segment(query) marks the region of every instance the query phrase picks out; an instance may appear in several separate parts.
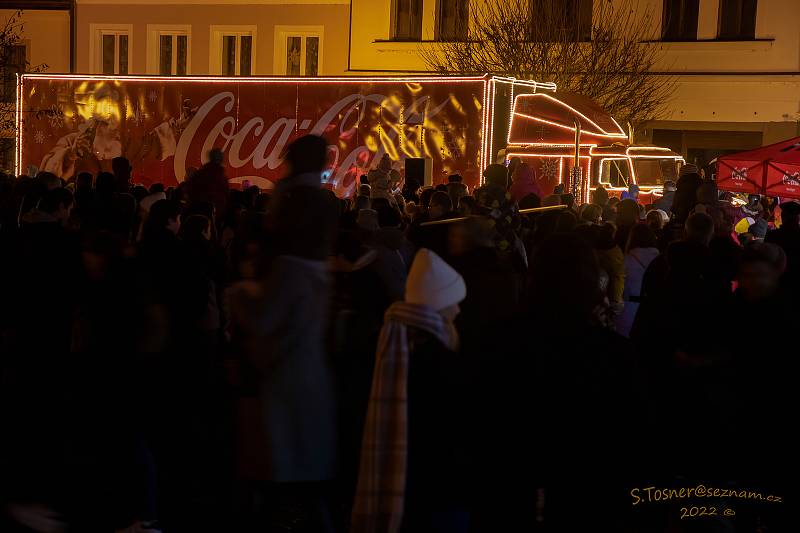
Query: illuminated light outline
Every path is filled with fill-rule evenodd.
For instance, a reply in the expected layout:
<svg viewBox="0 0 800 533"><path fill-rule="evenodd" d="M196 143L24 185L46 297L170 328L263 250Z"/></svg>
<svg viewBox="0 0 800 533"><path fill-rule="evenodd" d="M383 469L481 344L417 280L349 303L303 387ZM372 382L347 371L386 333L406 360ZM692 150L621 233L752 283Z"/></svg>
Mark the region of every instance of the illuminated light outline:
<svg viewBox="0 0 800 533"><path fill-rule="evenodd" d="M573 143L509 143L509 146L520 147L518 148L531 147L543 147L566 148L571 148L573 153L574 151L575 144ZM581 143L579 146L583 148L589 147L590 148L598 147L597 143L589 143L585 144ZM601 155L599 154L592 154L595 155Z"/></svg>
<svg viewBox="0 0 800 533"><path fill-rule="evenodd" d="M685 159L679 155L668 155L664 156L652 155L629 155L628 158L635 159L641 159L645 158L656 159L674 159L676 160L681 159Z"/></svg>
<svg viewBox="0 0 800 533"><path fill-rule="evenodd" d="M603 163L606 161L619 161L624 160L628 165L634 184L638 184L636 178L632 163L629 157L622 153L619 157L605 157L599 159L598 184L607 185L613 190L629 190L626 188L614 187L608 182L602 182L603 174Z"/></svg>
<svg viewBox="0 0 800 533"><path fill-rule="evenodd" d="M627 136L623 130L612 116L608 115L612 120L618 128L620 130L620 134L613 134L608 132L598 124L576 109L568 104L558 99L546 94L541 93L541 96L548 98L555 101L560 104L570 109L593 125L599 130L603 132L608 136L617 137L615 136L621 135L627 139Z"/></svg>
<svg viewBox="0 0 800 533"><path fill-rule="evenodd" d="M228 83L262 83L267 81L278 83L311 83L342 82L361 83L365 82L384 83L425 82L441 83L454 82L471 82L484 81L488 78L484 76L465 77L461 76L428 76L391 78L387 77L294 77L276 76L238 77L210 76L173 76L135 75L127 76L90 74L86 75L60 74L38 74L26 73L21 76L27 79L90 81L169 81Z"/></svg>
<svg viewBox="0 0 800 533"><path fill-rule="evenodd" d="M677 162L678 160L685 161L683 157L679 155L671 156L642 155L609 154L611 157L604 157L600 158L598 184L608 185L613 190L626 190L628 189L611 186L610 182L603 182L602 177L603 163L608 160L627 160L628 164L634 184L639 185L635 167L633 163L633 159L671 159ZM662 187L655 185L641 185L640 188L650 191ZM668 148L663 150L670 151Z"/></svg>
<svg viewBox="0 0 800 533"><path fill-rule="evenodd" d="M486 126L485 130L487 135L487 142L485 148L484 160L490 162L487 164L493 164L494 162L492 150L493 146L494 116L493 110L494 108L493 104L495 91L496 89L493 81L491 79L488 81L487 96L487 109Z"/></svg>
<svg viewBox="0 0 800 533"><path fill-rule="evenodd" d="M491 142L490 131L492 119L492 106L491 104L493 87L490 78L486 84L486 95L484 103L485 109L485 120L484 124L485 136L486 141L484 145L483 160L484 168L493 163L491 159Z"/></svg>
<svg viewBox="0 0 800 533"><path fill-rule="evenodd" d="M619 133L610 133L579 111L568 104L556 98L544 93L536 93L532 94L521 94L516 96L513 100L513 104L512 113L516 113L522 116L529 116L522 113L513 111L516 107L518 98L529 96L542 96L552 100L572 111L586 120L601 132L601 134L588 132L595 135L617 138L623 138L627 139L627 136L617 122L609 114L609 116L621 132ZM574 128L566 126L569 129L574 130Z"/></svg>
<svg viewBox="0 0 800 533"><path fill-rule="evenodd" d="M488 82L485 76L483 79L484 84L483 87L482 113L481 138L480 166L478 180L479 185L483 185L484 181L483 176L483 171L486 167L485 161L486 151L486 142L487 144L486 134L488 125L486 120L487 114Z"/></svg>
<svg viewBox="0 0 800 533"><path fill-rule="evenodd" d="M629 146L625 152L629 154L632 150L644 150L665 151L672 151L671 149L663 147L651 146Z"/></svg>
<svg viewBox="0 0 800 533"><path fill-rule="evenodd" d="M17 85L16 89L17 95L15 124L16 128L15 137L15 175L18 176L22 174L20 172L21 168L21 154L22 150L21 143L21 113L22 79L19 73L17 73Z"/></svg>
<svg viewBox="0 0 800 533"><path fill-rule="evenodd" d="M515 111L512 116L515 115L527 118L536 121L545 123L551 125L574 132L575 128L547 120L542 118L524 114L519 112ZM617 138L623 138L626 136L623 135L599 133L588 131L586 131L587 134L600 137ZM595 143L589 146L599 146ZM509 133L509 144L510 142L510 131ZM520 142L515 144L521 144Z"/></svg>
<svg viewBox="0 0 800 533"><path fill-rule="evenodd" d="M495 80L513 85L517 84L531 86L535 88L539 88L540 87L547 90L557 91L557 87L556 83L552 82L539 82L532 80L525 80L512 77L492 76L491 78Z"/></svg>

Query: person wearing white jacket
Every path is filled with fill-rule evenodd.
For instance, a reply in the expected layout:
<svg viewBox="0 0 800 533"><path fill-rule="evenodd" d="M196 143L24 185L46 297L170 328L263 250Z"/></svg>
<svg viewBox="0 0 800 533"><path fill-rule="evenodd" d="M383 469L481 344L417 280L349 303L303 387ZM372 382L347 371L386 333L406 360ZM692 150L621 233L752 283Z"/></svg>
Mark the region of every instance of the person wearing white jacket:
<svg viewBox="0 0 800 533"><path fill-rule="evenodd" d="M639 307L642 282L645 272L650 264L660 253L656 245L656 237L652 229L647 224L637 224L631 230L627 244L624 258L625 284L623 292L624 308L615 318L616 331L623 336L628 337Z"/></svg>

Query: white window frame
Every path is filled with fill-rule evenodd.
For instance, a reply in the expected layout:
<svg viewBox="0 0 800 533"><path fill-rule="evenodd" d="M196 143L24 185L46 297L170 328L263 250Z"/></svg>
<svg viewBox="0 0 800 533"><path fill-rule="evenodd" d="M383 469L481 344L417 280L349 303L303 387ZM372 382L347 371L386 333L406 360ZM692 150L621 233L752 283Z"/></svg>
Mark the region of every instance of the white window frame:
<svg viewBox="0 0 800 533"><path fill-rule="evenodd" d="M287 47L286 42L288 37L302 37L301 52L301 72L300 76L305 77L305 63L306 37L319 37L319 42L318 57L317 76L323 76L324 34L324 26L302 25L291 26L287 25L275 25L274 66L274 73L280 75L286 75L286 57Z"/></svg>
<svg viewBox="0 0 800 533"><path fill-rule="evenodd" d="M183 35L187 36L186 76L192 73L191 61L192 53L192 24L147 24L147 74L159 75L160 57L160 37L168 35L174 36ZM173 44L173 55L171 72L177 72L177 38Z"/></svg>
<svg viewBox="0 0 800 533"><path fill-rule="evenodd" d="M102 44L102 39L104 35L126 35L128 39L128 75L134 72L132 61L133 57L133 24L102 24L90 23L89 42L90 73L102 74L102 53L103 49ZM119 74L119 56L118 49L115 47L115 74ZM115 45L118 47L118 37Z"/></svg>
<svg viewBox="0 0 800 533"><path fill-rule="evenodd" d="M250 36L252 39L251 54L251 75L257 74L257 65L256 61L257 51L257 25L210 25L210 40L209 73L212 74L222 75L223 67L223 37L228 36L236 36L236 76L240 75L240 63L241 57L240 49L241 36Z"/></svg>

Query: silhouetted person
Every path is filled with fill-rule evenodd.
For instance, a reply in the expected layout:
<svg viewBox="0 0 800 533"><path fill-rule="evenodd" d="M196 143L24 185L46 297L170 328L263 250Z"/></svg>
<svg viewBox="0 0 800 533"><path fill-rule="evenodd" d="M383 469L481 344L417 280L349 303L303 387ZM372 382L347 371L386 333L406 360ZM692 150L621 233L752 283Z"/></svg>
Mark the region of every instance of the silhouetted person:
<svg viewBox="0 0 800 533"><path fill-rule="evenodd" d="M797 295L800 288L800 204L790 201L780 204L781 227L766 233L765 242L777 244L784 250L787 258L787 264L786 271L783 275L783 280L790 292Z"/></svg>
<svg viewBox="0 0 800 533"><path fill-rule="evenodd" d="M187 181L186 193L190 203L201 202L210 202L214 204L218 218L223 219L225 214L229 187L223 164L224 158L223 152L218 149L212 149L208 155L209 160Z"/></svg>
<svg viewBox="0 0 800 533"><path fill-rule="evenodd" d="M115 180L116 192L121 193L128 193L130 188L130 184L132 169L130 162L126 157L115 157L112 161L112 170Z"/></svg>

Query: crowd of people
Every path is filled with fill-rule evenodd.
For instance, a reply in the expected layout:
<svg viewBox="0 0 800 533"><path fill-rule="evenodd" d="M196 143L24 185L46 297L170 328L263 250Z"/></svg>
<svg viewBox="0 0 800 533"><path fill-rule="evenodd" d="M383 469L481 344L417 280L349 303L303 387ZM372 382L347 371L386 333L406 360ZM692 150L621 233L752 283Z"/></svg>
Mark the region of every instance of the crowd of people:
<svg viewBox="0 0 800 533"><path fill-rule="evenodd" d="M114 158L112 172L79 175L68 184L51 173L0 178L0 380L0 491L3 531L301 531L328 532L661 531L680 518L664 509L631 509L629 492L635 484L714 482L721 486L781 492L794 440L791 422L795 363L791 340L800 288L800 204L755 196L741 204L688 164L651 204L642 204L635 184L618 199L600 186L580 205L569 192L539 190L534 169L517 159L485 169L483 185L471 191L457 174L432 188L399 175L386 157L361 179L353 198L340 199L320 185L328 148L322 138L305 135L290 145L285 158L288 174L271 190L229 188L220 151L176 187L136 185L127 159ZM740 523L763 518L761 508L739 513ZM543 205L556 209L520 213Z"/></svg>

